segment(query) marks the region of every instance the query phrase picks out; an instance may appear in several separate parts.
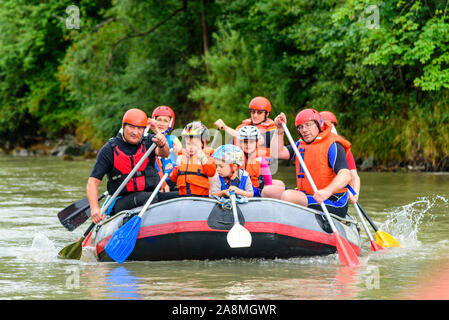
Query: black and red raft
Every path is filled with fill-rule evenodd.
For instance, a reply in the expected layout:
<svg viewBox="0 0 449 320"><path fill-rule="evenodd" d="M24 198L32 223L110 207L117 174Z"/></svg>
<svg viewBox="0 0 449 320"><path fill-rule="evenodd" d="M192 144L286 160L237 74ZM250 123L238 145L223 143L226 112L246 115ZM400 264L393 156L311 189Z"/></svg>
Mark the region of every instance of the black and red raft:
<svg viewBox="0 0 449 320"><path fill-rule="evenodd" d="M207 198L186 197L174 199L150 205L142 218L141 226L134 249L126 260L131 261L181 260L188 259L205 260L233 258L284 258L325 255L336 253L336 241L323 214L318 211L283 201L269 198L251 198L246 202L237 204L239 222L251 233L252 241L250 248L231 248L227 241L227 234L234 224L233 211L218 200ZM94 245L98 261L113 261L106 252L105 247L112 235L125 223L140 211L141 207L116 214L97 227L91 238L82 245L87 246ZM338 231L350 244L356 254L360 256L361 242L356 221L349 216L344 219L332 215L333 221Z"/></svg>

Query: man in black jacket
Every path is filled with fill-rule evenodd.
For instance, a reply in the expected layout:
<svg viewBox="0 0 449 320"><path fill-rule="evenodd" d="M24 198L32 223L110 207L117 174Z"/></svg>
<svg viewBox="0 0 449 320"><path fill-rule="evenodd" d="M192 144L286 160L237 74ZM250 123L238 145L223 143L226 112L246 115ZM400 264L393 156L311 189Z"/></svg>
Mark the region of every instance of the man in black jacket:
<svg viewBox="0 0 449 320"><path fill-rule="evenodd" d="M158 131L154 120L148 118L144 111L135 108L127 111L124 116L122 122L123 133L118 133L116 137L110 139L100 150L94 166L87 183L87 196L90 202L92 222L97 223L105 218L105 214L101 214L101 210L98 203L98 188L104 175L108 176L107 190L110 195L114 193L153 143L157 145L154 152L151 153L122 190L114 203L108 209L108 213L112 215L118 212L140 206L145 203L160 180L160 177L156 168L155 156L167 157L169 154L169 147L165 136ZM146 126L150 126L153 131L158 133L144 136L144 131Z"/></svg>

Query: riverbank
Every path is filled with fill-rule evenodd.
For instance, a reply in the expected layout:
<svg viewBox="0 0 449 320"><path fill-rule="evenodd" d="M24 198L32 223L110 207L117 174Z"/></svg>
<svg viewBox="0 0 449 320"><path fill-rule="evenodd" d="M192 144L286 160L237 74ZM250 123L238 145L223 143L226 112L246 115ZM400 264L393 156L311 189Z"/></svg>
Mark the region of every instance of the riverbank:
<svg viewBox="0 0 449 320"><path fill-rule="evenodd" d="M98 151L93 147L91 142L84 142L84 143L77 141L76 137L71 135L64 135L64 137L56 139L51 139L43 140L26 147L17 147L10 149L2 149L0 146L0 155L6 155L18 157L54 156L62 158L65 160L74 160L78 158L89 159L96 158Z"/></svg>
<svg viewBox="0 0 449 320"><path fill-rule="evenodd" d="M90 159L95 159L99 150L93 146L92 142L79 142L74 135L65 135L64 137L56 139L49 139L37 142L27 147L16 147L8 150L0 148L0 155L6 155L20 157L52 156L61 158L65 160ZM430 161L421 159L413 161L401 161L397 160L385 162L380 162L373 155L366 158L356 158L356 164L359 171L376 172L449 172L449 157L441 159L435 164ZM288 161L282 161L282 164L287 166L295 164Z"/></svg>

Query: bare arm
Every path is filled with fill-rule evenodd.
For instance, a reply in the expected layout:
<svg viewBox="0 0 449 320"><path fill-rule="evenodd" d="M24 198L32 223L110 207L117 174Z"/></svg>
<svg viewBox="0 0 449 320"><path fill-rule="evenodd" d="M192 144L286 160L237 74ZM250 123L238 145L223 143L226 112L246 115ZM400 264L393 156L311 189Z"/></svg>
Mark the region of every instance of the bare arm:
<svg viewBox="0 0 449 320"><path fill-rule="evenodd" d="M228 190L230 191L234 191L236 195L244 196L245 197L253 197L254 195L254 191L248 191L240 189L239 188L235 186L231 186Z"/></svg>
<svg viewBox="0 0 449 320"><path fill-rule="evenodd" d="M225 130L225 132L234 137L236 137L238 134L238 132L234 129L227 126L222 119L219 119L214 123L217 128L217 129L221 130Z"/></svg>
<svg viewBox="0 0 449 320"><path fill-rule="evenodd" d="M170 153L169 146L167 141L164 135L160 134L157 134L153 139L153 143L154 141L157 145L156 152L155 150L156 155L161 157L165 158L169 157Z"/></svg>
<svg viewBox="0 0 449 320"><path fill-rule="evenodd" d="M353 188L356 193L356 196L353 196L350 192L350 196L349 197L351 202L354 204L358 201L360 190L360 178L357 172L357 170L353 169L350 170L351 180L351 184Z"/></svg>
<svg viewBox="0 0 449 320"><path fill-rule="evenodd" d="M282 123L287 123L285 114L283 113L282 113L276 117L274 121L276 125L275 136L277 136L277 150L275 150L275 152L277 151L277 158L286 160L290 159L290 154L287 148L285 147L284 142L284 131L282 125ZM273 147L273 144L271 144L270 149L272 145ZM273 153L270 154L274 155Z"/></svg>
<svg viewBox="0 0 449 320"><path fill-rule="evenodd" d="M89 177L86 188L86 192L89 203L90 204L92 221L97 224L99 222L105 218L104 214L100 216L100 210L101 212L98 202L98 191L99 185L102 181L98 179L93 177Z"/></svg>

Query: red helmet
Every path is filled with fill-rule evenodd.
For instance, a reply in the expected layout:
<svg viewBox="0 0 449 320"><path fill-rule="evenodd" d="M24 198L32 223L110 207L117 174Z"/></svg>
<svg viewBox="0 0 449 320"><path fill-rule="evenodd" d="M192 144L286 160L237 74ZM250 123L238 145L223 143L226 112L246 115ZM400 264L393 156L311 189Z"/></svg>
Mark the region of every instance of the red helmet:
<svg viewBox="0 0 449 320"><path fill-rule="evenodd" d="M309 121L312 120L316 121L318 128L322 131L324 128L323 124L323 120L319 112L313 109L304 109L297 114L295 121L295 125L296 127Z"/></svg>
<svg viewBox="0 0 449 320"><path fill-rule="evenodd" d="M271 111L271 104L269 100L264 97L260 96L252 99L249 104L249 109L259 110L263 110L268 112L269 114Z"/></svg>
<svg viewBox="0 0 449 320"><path fill-rule="evenodd" d="M329 121L335 125L333 126L337 126L338 122L336 117L332 112L328 111L324 111L320 112L320 114L324 121Z"/></svg>
<svg viewBox="0 0 449 320"><path fill-rule="evenodd" d="M167 116L171 118L171 121L169 126L169 130L172 130L174 126L175 120L175 114L173 110L170 107L166 106L159 106L153 111L152 116L153 119L159 116Z"/></svg>
<svg viewBox="0 0 449 320"><path fill-rule="evenodd" d="M129 109L124 115L122 121L122 125L126 124L130 124L135 126L138 127L146 127L148 118L145 112L137 108L132 108L134 109Z"/></svg>

